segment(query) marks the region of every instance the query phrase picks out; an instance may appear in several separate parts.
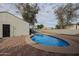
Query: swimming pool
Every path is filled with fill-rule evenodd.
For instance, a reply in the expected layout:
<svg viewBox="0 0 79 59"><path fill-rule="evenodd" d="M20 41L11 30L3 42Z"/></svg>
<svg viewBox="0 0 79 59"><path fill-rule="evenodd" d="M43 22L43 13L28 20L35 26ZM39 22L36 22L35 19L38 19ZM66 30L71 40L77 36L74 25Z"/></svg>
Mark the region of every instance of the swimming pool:
<svg viewBox="0 0 79 59"><path fill-rule="evenodd" d="M68 47L69 45L70 44L66 41L62 39L52 36L41 34L37 34L33 36L32 35L32 40L40 44L47 46L53 46L64 47Z"/></svg>

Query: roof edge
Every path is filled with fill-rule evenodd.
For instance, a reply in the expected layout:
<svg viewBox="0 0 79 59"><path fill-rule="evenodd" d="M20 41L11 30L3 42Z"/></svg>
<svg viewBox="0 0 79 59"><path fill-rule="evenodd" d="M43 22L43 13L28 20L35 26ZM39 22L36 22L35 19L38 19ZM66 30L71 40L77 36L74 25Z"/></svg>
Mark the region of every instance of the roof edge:
<svg viewBox="0 0 79 59"><path fill-rule="evenodd" d="M22 19L22 18L20 18L9 12L5 11L0 12L0 13L7 13L19 19L24 21L24 22L27 22ZM28 22L27 23L28 23Z"/></svg>

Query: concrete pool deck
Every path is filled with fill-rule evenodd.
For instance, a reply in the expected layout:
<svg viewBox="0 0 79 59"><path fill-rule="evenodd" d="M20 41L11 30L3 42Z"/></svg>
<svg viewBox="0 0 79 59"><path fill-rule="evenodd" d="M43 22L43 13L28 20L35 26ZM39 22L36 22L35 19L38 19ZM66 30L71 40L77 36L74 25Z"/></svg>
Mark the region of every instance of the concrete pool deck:
<svg viewBox="0 0 79 59"><path fill-rule="evenodd" d="M60 55L62 56L65 55L63 56L67 55L65 56L70 55L68 56L77 55L75 56L79 55L79 48L74 46L74 47L69 48L69 49L61 47L62 48L56 47L51 48L53 47L46 47L42 45L39 45L39 44L32 41L29 35L24 35L26 36L20 36L8 38L4 38L6 39L4 41L0 43L0 55L5 55L3 56L8 55L16 55L14 56L18 55L21 56L19 55L30 56L47 56L45 55L54 56L59 56ZM65 38L69 38L68 39L73 41L77 44L79 44L79 41L74 41L78 39L79 39L77 36L77 38L73 36L64 35L50 34L52 35L61 37ZM47 32L46 34L48 34Z"/></svg>
<svg viewBox="0 0 79 59"><path fill-rule="evenodd" d="M78 44L79 40L78 41L79 37L70 36L66 35L60 35L56 34L44 33L42 31L42 33L47 35L51 35L62 38L66 41L69 41L70 42L70 46L66 48L62 47L55 47L51 46L53 47L47 46L45 46L35 42L30 39L32 38L28 38L28 40L25 40L28 42L26 43L38 49L43 50L49 52L64 53L68 53L66 54L70 53L68 54L72 53L71 54L79 53L79 42Z"/></svg>

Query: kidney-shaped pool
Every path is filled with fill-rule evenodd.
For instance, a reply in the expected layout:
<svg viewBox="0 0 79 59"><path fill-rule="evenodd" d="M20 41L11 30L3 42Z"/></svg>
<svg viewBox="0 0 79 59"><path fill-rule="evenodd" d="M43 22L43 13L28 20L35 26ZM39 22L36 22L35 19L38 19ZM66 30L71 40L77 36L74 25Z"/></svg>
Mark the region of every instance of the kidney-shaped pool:
<svg viewBox="0 0 79 59"><path fill-rule="evenodd" d="M33 36L32 35L32 40L40 44L47 46L53 46L64 47L68 47L69 45L70 44L66 41L60 38L48 35L41 34L37 34Z"/></svg>

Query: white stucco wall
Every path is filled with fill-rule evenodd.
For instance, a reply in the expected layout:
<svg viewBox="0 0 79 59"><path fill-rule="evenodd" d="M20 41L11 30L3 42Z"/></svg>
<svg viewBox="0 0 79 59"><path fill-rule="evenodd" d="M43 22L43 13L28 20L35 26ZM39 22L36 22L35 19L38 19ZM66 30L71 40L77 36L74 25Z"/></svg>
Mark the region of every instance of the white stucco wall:
<svg viewBox="0 0 79 59"><path fill-rule="evenodd" d="M73 26L67 26L66 29L76 29L76 25L71 25ZM79 25L77 25L77 29L79 29Z"/></svg>
<svg viewBox="0 0 79 59"><path fill-rule="evenodd" d="M40 30L43 32L50 33L63 34L74 35L79 34L79 29L55 29L51 30Z"/></svg>
<svg viewBox="0 0 79 59"><path fill-rule="evenodd" d="M2 37L2 24L10 24L10 36L16 36L25 35L29 34L29 23L26 22L19 18L18 18L15 16L7 12L4 12L0 13L0 37Z"/></svg>
<svg viewBox="0 0 79 59"><path fill-rule="evenodd" d="M0 22L0 37L2 37L2 27Z"/></svg>

